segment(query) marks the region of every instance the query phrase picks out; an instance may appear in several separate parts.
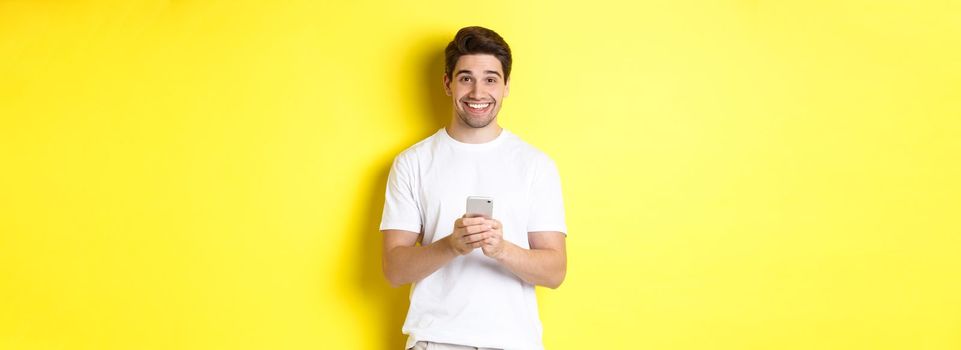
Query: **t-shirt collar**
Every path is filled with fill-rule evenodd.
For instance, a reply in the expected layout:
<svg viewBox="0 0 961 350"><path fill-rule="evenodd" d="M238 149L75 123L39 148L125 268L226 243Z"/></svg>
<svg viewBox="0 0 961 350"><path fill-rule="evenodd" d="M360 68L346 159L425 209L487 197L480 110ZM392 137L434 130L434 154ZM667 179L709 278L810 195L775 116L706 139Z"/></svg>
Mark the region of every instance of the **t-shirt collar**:
<svg viewBox="0 0 961 350"><path fill-rule="evenodd" d="M497 137L490 141L483 143L465 143L457 140L450 136L445 128L441 127L437 134L443 141L459 149L472 150L478 150L489 149L501 143L508 136L509 132L507 129L503 128Z"/></svg>

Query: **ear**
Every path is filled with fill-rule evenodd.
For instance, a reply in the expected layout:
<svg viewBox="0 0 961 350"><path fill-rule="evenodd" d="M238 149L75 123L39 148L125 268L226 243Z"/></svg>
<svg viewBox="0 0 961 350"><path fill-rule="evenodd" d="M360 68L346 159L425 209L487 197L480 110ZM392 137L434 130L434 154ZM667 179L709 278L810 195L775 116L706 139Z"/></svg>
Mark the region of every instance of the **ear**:
<svg viewBox="0 0 961 350"><path fill-rule="evenodd" d="M443 77L445 92L447 96L451 96L452 94L450 87L451 80L450 79L446 73L443 76Z"/></svg>

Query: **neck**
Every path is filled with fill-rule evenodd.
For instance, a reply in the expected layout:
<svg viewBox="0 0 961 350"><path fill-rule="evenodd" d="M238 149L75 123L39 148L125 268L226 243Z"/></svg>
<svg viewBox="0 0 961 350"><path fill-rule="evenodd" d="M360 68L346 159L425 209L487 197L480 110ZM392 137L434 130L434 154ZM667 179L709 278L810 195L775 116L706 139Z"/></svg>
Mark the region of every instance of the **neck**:
<svg viewBox="0 0 961 350"><path fill-rule="evenodd" d="M460 142L465 143L477 144L489 142L495 139L500 135L502 128L497 124L496 120L482 128L474 128L463 124L463 122L456 117L454 119L446 128L447 133L454 139Z"/></svg>

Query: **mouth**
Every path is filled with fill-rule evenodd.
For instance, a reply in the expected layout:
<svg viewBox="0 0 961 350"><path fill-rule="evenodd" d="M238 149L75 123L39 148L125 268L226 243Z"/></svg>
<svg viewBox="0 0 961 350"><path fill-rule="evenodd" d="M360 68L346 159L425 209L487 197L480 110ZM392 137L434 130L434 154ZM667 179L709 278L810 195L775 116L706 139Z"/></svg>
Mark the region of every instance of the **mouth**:
<svg viewBox="0 0 961 350"><path fill-rule="evenodd" d="M492 102L470 103L466 102L462 102L464 106L465 110L473 114L484 114L488 112L492 108L493 104Z"/></svg>

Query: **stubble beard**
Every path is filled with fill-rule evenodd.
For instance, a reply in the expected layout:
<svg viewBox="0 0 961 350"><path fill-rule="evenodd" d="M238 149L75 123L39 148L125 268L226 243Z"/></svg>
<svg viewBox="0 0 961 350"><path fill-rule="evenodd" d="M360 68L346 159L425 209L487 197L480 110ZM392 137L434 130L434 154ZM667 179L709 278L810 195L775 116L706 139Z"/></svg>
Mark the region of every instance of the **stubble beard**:
<svg viewBox="0 0 961 350"><path fill-rule="evenodd" d="M457 113L459 118L467 125L472 128L477 128L477 129L486 127L495 119L496 115L493 109L494 106L492 106L492 110L486 117L482 118L472 118L467 111L462 112L458 110Z"/></svg>

